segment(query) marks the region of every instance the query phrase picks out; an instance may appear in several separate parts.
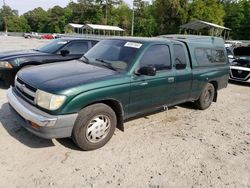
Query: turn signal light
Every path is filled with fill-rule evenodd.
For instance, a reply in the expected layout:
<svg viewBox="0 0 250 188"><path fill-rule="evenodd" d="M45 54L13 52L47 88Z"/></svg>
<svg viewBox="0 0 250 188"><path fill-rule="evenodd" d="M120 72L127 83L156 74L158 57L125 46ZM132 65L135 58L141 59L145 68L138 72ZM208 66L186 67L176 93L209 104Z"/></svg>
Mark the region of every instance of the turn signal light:
<svg viewBox="0 0 250 188"><path fill-rule="evenodd" d="M35 123L30 121L31 126L34 128L41 128L41 126L39 126L39 125Z"/></svg>

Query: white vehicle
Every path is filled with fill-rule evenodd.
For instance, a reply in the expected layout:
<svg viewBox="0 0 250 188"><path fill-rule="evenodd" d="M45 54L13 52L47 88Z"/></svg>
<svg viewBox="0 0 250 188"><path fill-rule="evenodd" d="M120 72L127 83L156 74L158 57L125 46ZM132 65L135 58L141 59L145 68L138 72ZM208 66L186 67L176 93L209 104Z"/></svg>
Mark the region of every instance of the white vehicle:
<svg viewBox="0 0 250 188"><path fill-rule="evenodd" d="M239 47L234 49L234 53L235 59L231 64L230 62L230 80L238 81L242 82L246 82L250 83L250 46L246 47Z"/></svg>
<svg viewBox="0 0 250 188"><path fill-rule="evenodd" d="M30 32L32 33L24 33L23 37L24 35L24 38L30 39L28 38L34 38L41 39L41 35L39 35L39 34L35 32Z"/></svg>

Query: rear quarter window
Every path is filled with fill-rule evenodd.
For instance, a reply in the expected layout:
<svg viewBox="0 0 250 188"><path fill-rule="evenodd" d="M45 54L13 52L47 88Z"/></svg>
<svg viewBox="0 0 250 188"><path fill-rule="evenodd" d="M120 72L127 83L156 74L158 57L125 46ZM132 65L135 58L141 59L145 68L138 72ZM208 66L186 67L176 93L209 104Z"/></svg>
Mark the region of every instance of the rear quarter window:
<svg viewBox="0 0 250 188"><path fill-rule="evenodd" d="M224 49L220 49L206 48L196 48L194 54L195 52L195 57L198 64L198 65L202 66L214 64L225 64L227 62L226 59L224 51Z"/></svg>

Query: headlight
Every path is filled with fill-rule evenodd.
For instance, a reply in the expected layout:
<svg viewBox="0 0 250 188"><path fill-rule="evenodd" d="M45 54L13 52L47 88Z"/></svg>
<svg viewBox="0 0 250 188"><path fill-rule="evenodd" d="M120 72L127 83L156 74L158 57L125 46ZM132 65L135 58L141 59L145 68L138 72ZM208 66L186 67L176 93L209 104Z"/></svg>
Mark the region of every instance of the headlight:
<svg viewBox="0 0 250 188"><path fill-rule="evenodd" d="M12 69L13 67L9 62L5 61L0 61L0 68L5 68Z"/></svg>
<svg viewBox="0 0 250 188"><path fill-rule="evenodd" d="M36 95L36 104L43 108L50 110L55 110L61 107L65 101L66 100L66 96L60 95L56 95L39 90L37 90Z"/></svg>

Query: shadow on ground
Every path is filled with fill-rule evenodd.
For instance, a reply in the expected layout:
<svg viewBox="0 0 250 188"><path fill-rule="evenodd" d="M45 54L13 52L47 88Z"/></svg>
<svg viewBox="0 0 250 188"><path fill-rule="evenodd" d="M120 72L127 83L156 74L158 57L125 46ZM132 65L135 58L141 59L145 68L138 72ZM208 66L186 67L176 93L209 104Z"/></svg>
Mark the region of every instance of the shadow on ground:
<svg viewBox="0 0 250 188"><path fill-rule="evenodd" d="M25 126L25 121L10 107L8 103L4 103L1 107L0 112L0 122L9 134L11 136L17 140L21 143L31 148L39 148L50 147L55 146L52 140L51 140L40 138L26 130L26 129L22 127ZM79 150L70 138L67 138L63 139L57 139L57 141L65 147L71 149L75 150Z"/></svg>
<svg viewBox="0 0 250 188"><path fill-rule="evenodd" d="M8 89L10 87L8 86L7 86L0 78L0 89Z"/></svg>
<svg viewBox="0 0 250 188"><path fill-rule="evenodd" d="M229 80L229 83L235 85L242 86L246 86L250 87L250 83L244 82L239 82L231 80Z"/></svg>

